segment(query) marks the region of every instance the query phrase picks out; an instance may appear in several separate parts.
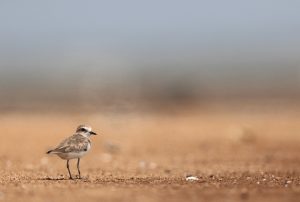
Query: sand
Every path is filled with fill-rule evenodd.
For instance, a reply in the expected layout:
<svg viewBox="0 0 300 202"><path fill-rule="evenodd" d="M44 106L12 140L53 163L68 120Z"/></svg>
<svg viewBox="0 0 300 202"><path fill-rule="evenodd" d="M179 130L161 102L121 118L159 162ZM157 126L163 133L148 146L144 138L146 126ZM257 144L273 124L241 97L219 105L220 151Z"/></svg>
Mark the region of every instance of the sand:
<svg viewBox="0 0 300 202"><path fill-rule="evenodd" d="M0 115L1 127L0 158L0 201L144 201L239 201L243 200L254 201L300 201L300 134L300 110L296 109L257 110L233 109L217 109L213 110L195 110L186 112L166 113L151 113L147 112L131 113L111 113L79 114L47 112L40 113L18 112L7 112ZM57 157L46 155L46 151L56 145L65 137L72 134L76 126L82 123L89 123L99 135L92 138L92 149L81 161L81 170L83 179L69 180L65 162ZM76 160L71 162L72 173L76 176ZM186 181L186 176L194 176L199 179L195 181Z"/></svg>

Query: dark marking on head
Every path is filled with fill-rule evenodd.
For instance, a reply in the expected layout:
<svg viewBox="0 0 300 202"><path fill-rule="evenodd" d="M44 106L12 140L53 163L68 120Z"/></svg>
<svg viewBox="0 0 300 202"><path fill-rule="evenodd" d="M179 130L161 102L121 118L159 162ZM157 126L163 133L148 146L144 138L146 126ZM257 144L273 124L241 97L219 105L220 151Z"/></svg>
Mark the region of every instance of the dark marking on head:
<svg viewBox="0 0 300 202"><path fill-rule="evenodd" d="M87 132L89 131L85 128L80 128L76 131L79 132Z"/></svg>

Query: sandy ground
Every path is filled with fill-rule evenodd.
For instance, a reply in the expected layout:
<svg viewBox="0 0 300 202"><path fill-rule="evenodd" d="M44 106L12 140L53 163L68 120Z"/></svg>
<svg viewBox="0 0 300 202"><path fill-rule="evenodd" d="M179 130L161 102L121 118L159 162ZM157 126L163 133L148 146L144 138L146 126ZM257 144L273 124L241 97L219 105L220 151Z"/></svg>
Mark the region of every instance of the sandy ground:
<svg viewBox="0 0 300 202"><path fill-rule="evenodd" d="M0 117L1 125L0 160L0 201L146 201L239 201L243 200L252 201L300 201L300 134L300 110L288 108L260 109L250 108L203 110L199 109L190 111L164 114L146 113L136 113L114 114L110 113L96 114L31 113L27 112L3 113ZM65 137L72 134L77 125L88 122L100 135L92 137L92 148L89 154L81 160L81 171L84 179L69 180L64 161L55 156L49 156L45 154L47 150L56 145ZM188 175L198 176L199 181L185 181ZM72 173L76 175L76 161L71 162Z"/></svg>

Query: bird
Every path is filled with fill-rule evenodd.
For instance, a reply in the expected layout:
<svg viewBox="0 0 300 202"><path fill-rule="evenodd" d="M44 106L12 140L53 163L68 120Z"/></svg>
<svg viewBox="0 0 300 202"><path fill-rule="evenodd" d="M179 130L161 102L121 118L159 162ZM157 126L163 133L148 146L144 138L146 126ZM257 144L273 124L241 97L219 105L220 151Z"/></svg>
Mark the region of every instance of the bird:
<svg viewBox="0 0 300 202"><path fill-rule="evenodd" d="M55 148L51 150L47 151L47 154L55 154L61 158L62 159L67 160L67 167L70 179L73 179L69 166L69 161L72 159L77 159L78 178L81 179L80 164L80 159L90 150L91 146L90 136L95 135L97 135L97 133L93 132L91 127L87 125L79 125L76 130L75 134L69 137L64 140Z"/></svg>

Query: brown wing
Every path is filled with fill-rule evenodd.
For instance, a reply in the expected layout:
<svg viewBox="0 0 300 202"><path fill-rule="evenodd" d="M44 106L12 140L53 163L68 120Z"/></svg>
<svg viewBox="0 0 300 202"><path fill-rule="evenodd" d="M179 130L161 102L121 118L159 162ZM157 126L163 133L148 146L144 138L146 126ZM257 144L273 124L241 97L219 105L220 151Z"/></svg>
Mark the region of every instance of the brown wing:
<svg viewBox="0 0 300 202"><path fill-rule="evenodd" d="M90 145L90 140L87 138L81 135L77 134L74 135L66 139L59 144L53 151L54 152L63 153L74 152L87 151L88 147L89 143Z"/></svg>

